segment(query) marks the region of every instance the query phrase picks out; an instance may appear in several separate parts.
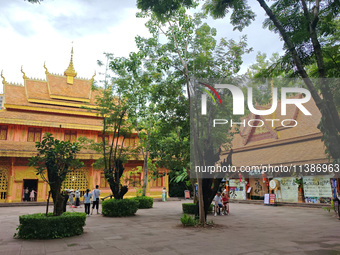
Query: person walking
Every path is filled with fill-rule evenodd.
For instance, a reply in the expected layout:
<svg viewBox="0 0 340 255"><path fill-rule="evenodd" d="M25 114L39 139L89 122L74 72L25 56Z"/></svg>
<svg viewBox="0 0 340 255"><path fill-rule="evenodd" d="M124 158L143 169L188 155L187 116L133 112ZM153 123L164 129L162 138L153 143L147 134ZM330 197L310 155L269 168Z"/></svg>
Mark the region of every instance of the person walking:
<svg viewBox="0 0 340 255"><path fill-rule="evenodd" d="M96 206L97 212L98 215L99 213L99 202L100 190L98 189L99 187L99 185L96 185L96 187L92 192L93 196L92 199L92 203L93 201L91 216L93 213L93 211Z"/></svg>
<svg viewBox="0 0 340 255"><path fill-rule="evenodd" d="M75 193L75 207L78 208L76 207L80 206L80 193L78 188Z"/></svg>
<svg viewBox="0 0 340 255"><path fill-rule="evenodd" d="M85 213L88 215L86 216L90 216L90 207L92 194L90 193L90 189L87 189L86 192L83 197L84 199Z"/></svg>

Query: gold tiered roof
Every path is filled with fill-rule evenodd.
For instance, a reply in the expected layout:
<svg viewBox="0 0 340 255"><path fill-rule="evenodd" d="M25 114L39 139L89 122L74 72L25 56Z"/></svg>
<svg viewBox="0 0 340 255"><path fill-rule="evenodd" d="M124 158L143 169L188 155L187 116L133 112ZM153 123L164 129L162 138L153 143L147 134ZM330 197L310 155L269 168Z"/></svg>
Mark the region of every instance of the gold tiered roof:
<svg viewBox="0 0 340 255"><path fill-rule="evenodd" d="M27 77L22 67L21 70L24 81L24 85L14 84L7 82L2 71L1 73L2 81L4 87L4 110L0 110L0 123L15 124L26 124L34 126L60 127L89 130L101 130L101 119L96 114L80 107L84 106L91 108L95 108L95 97L100 92L91 90L91 86L95 75L88 79L77 78L73 65L73 47L71 53L71 59L68 67L63 75L54 74L49 72L45 64L44 64L46 80L31 78ZM72 77L72 84L69 83L68 77Z"/></svg>

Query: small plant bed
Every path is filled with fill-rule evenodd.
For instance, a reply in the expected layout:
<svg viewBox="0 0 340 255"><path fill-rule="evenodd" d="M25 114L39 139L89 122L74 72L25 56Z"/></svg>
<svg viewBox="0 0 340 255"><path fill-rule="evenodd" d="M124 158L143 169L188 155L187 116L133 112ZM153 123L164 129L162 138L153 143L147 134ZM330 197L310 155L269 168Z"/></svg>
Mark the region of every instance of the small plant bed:
<svg viewBox="0 0 340 255"><path fill-rule="evenodd" d="M48 215L40 213L19 216L19 221L18 232L14 234L14 236L23 239L48 239L61 238L73 236L82 234L86 219L86 214L77 212L66 212L59 216L53 216L53 213L49 213Z"/></svg>
<svg viewBox="0 0 340 255"><path fill-rule="evenodd" d="M138 196L130 199L135 200L138 202L138 209L145 209L152 208L153 206L153 198L145 196Z"/></svg>
<svg viewBox="0 0 340 255"><path fill-rule="evenodd" d="M139 204L137 200L133 199L107 199L102 202L102 213L104 216L111 217L118 217L131 216L135 215L136 211L138 210L138 206Z"/></svg>
<svg viewBox="0 0 340 255"><path fill-rule="evenodd" d="M195 214L196 210L196 204L194 203L182 203L182 209L184 214ZM212 203L209 207L208 212L212 212L213 211L213 207Z"/></svg>
<svg viewBox="0 0 340 255"><path fill-rule="evenodd" d="M225 227L222 225L218 225L213 222L215 221L207 221L205 225L203 225L199 223L199 219L196 219L195 216L189 216L186 214L184 214L184 216L180 218L180 220L182 224L181 226L187 228L187 227L198 228L215 228L220 227L218 228Z"/></svg>

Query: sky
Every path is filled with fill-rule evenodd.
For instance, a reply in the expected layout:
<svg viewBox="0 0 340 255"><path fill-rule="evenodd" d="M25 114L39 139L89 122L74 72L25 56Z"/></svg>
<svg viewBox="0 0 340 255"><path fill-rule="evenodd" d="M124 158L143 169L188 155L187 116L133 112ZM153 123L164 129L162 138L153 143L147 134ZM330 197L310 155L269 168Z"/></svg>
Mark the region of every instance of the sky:
<svg viewBox="0 0 340 255"><path fill-rule="evenodd" d="M118 57L128 56L129 52L137 50L134 39L136 35L148 37L149 33L144 25L147 20L134 17L137 11L136 0L115 1L109 0L45 0L39 4L32 4L22 0L0 0L1 11L0 16L0 33L1 37L0 52L0 67L7 82L23 84L21 65L27 77L45 79L44 61L50 73L63 74L70 61L72 45L74 49L73 61L77 76L90 79L95 72L97 72L95 79L99 79L99 73L104 71L97 64L97 60L105 60L104 52L111 53ZM215 20L208 18L207 23L217 29L217 37L232 38L238 40L242 35L246 34L248 38L248 47L253 47L253 52L244 56L244 61L240 73L244 73L249 65L255 62L257 51L265 52L269 56L275 52L282 53L283 44L278 35L263 28L262 23L265 18L264 12L256 2L252 1L252 7L257 15L256 20L248 27L241 32L234 31L227 18ZM1 78L0 93L3 91Z"/></svg>

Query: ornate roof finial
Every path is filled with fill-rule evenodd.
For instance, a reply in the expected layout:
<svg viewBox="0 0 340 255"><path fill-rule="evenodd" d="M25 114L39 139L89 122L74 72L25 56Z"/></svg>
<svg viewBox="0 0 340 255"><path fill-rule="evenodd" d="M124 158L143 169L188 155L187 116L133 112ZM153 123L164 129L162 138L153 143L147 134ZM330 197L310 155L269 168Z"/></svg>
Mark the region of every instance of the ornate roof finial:
<svg viewBox="0 0 340 255"><path fill-rule="evenodd" d="M96 71L95 71L93 76L92 77L90 81L91 81L91 84L94 80L95 75L96 77Z"/></svg>
<svg viewBox="0 0 340 255"><path fill-rule="evenodd" d="M23 66L21 66L21 71L23 75L23 79L25 80L29 78L25 75L25 74L23 70Z"/></svg>
<svg viewBox="0 0 340 255"><path fill-rule="evenodd" d="M74 67L73 66L73 47L72 45L71 56L70 62L68 67L65 71L64 74L67 76L75 77L78 74L75 71Z"/></svg>
<svg viewBox="0 0 340 255"><path fill-rule="evenodd" d="M5 86L5 83L7 83L4 76L3 75L3 70L1 70L1 76L3 80L2 82Z"/></svg>
<svg viewBox="0 0 340 255"><path fill-rule="evenodd" d="M45 70L45 73L46 75L49 74L48 70L46 66L46 61L44 61L44 66L43 66Z"/></svg>

